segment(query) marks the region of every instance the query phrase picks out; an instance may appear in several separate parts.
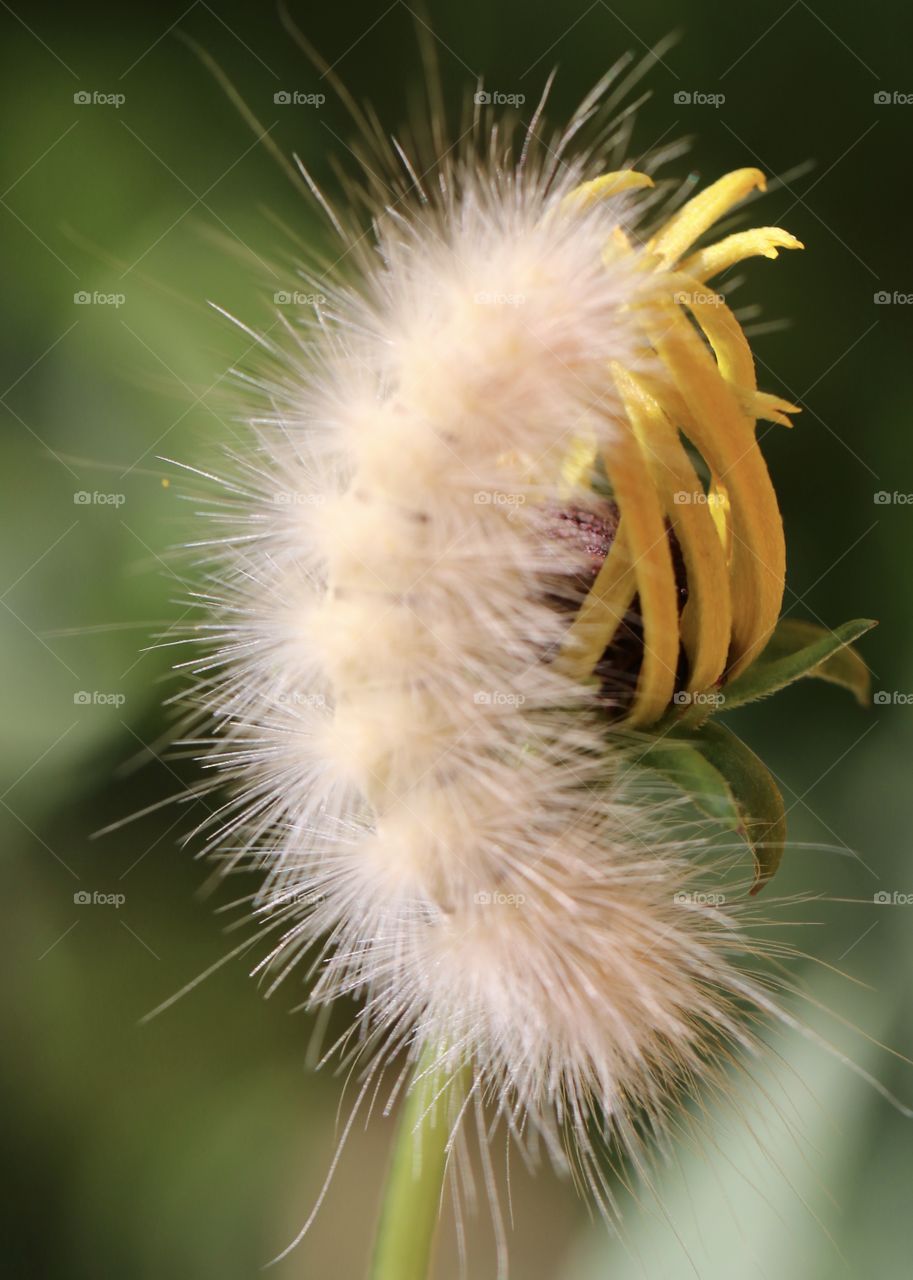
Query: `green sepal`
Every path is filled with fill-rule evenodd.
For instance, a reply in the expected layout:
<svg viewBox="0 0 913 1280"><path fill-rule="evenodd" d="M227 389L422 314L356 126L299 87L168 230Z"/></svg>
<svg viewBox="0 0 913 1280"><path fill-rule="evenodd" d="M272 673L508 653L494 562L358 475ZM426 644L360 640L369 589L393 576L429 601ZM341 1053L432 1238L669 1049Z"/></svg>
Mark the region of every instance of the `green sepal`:
<svg viewBox="0 0 913 1280"><path fill-rule="evenodd" d="M833 631L804 620L786 618L781 619L763 652L747 669L724 688L719 710L730 710L767 696L803 677L819 678L850 690L863 706L869 702L871 682L869 668L850 645L878 623L867 619L858 619L844 624Z"/></svg>
<svg viewBox="0 0 913 1280"><path fill-rule="evenodd" d="M710 762L692 740L667 735L646 750L638 762L655 770L689 796L700 810L731 829L737 829L741 822L741 816L730 787L724 776Z"/></svg>
<svg viewBox="0 0 913 1280"><path fill-rule="evenodd" d="M695 741L704 757L727 781L740 816L738 830L750 847L755 861L755 881L750 893L755 894L769 881L778 869L785 849L786 833L786 814L782 795L769 770L750 748L726 727L714 722L707 722L701 729Z"/></svg>
<svg viewBox="0 0 913 1280"><path fill-rule="evenodd" d="M786 814L781 794L769 771L759 758L727 728L709 721L686 737L669 734L652 744L639 758L639 762L653 769L678 787L703 812L743 838L751 850L755 865L755 880L750 893L755 894L774 876L783 856L786 834Z"/></svg>

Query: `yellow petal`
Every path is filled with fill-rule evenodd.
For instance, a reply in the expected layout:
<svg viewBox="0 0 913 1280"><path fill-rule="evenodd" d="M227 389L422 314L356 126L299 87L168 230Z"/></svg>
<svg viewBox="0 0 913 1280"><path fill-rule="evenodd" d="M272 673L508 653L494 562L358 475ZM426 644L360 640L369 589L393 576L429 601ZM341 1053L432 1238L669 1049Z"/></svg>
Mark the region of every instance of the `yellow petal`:
<svg viewBox="0 0 913 1280"><path fill-rule="evenodd" d="M749 257L761 256L773 259L777 258L779 249L803 249L804 245L789 233L779 228L764 227L749 230L731 235L713 245L701 249L689 257L681 266L683 272L703 282Z"/></svg>
<svg viewBox="0 0 913 1280"><path fill-rule="evenodd" d="M594 468L598 455L598 448L595 433L591 430L578 434L573 440L562 461L560 470L559 495L565 502L572 497L575 491L584 488L590 489Z"/></svg>
<svg viewBox="0 0 913 1280"><path fill-rule="evenodd" d="M627 191L650 188L654 186L653 180L647 175L634 170L622 170L608 173L578 186L565 197L560 206L563 212L581 211L591 207L602 200Z"/></svg>
<svg viewBox="0 0 913 1280"><path fill-rule="evenodd" d="M626 537L626 523L622 518L609 552L569 631L558 660L561 670L581 681L591 675L630 607L636 593L637 585Z"/></svg>
<svg viewBox="0 0 913 1280"><path fill-rule="evenodd" d="M681 550L686 569L688 596L680 621L682 640L689 661L688 692L711 688L724 672L730 644L731 632L730 586L724 546L713 519L714 494L707 496L676 430L661 407L637 379L629 376L626 380L632 424ZM616 372L616 381L625 381L624 376Z"/></svg>
<svg viewBox="0 0 913 1280"><path fill-rule="evenodd" d="M719 483L714 478L708 490L708 506L718 537L723 548L724 556L727 566L731 563L732 545L732 534L731 505L728 493L724 486Z"/></svg>
<svg viewBox="0 0 913 1280"><path fill-rule="evenodd" d="M765 421L774 422L791 428L793 424L789 416L801 412L801 408L775 395L769 393L757 392L754 398L753 414L758 419Z"/></svg>
<svg viewBox="0 0 913 1280"><path fill-rule="evenodd" d="M664 264L671 265L705 232L754 189L766 189L766 179L760 170L746 167L726 175L687 202L651 241L648 248L658 255Z"/></svg>
<svg viewBox="0 0 913 1280"><path fill-rule="evenodd" d="M674 298L690 310L706 335L716 356L719 370L723 377L743 394L749 393L753 396L757 389L754 361L750 346L734 314L726 304L722 296L701 288L700 283L677 271L671 278L677 286Z"/></svg>
<svg viewBox="0 0 913 1280"><path fill-rule="evenodd" d="M643 627L643 655L634 702L627 720L633 725L649 724L660 718L671 700L675 685L679 647L678 593L663 509L631 422L637 406L622 369L612 366L628 418L619 422L619 433L604 455L605 465L625 527L636 579Z"/></svg>
<svg viewBox="0 0 913 1280"><path fill-rule="evenodd" d="M779 616L784 586L785 552L782 523L773 486L755 438L754 423L744 415L737 396L698 334L676 305L667 302L644 314L650 335L689 411L688 433L714 474L716 488L725 487L731 503L727 527L732 538L730 568L733 621L729 676L737 673L761 651ZM745 360L724 345L720 365L741 367ZM711 343L719 343L719 332L710 332Z"/></svg>

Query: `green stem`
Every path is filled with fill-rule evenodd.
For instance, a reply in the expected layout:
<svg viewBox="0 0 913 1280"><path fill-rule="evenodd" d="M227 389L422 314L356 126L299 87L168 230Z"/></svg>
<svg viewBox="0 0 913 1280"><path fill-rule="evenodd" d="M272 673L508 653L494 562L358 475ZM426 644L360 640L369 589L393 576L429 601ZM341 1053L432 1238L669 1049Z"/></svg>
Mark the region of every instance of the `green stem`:
<svg viewBox="0 0 913 1280"><path fill-rule="evenodd" d="M453 1113L454 1092L461 1089L462 1072L450 1080L450 1071L433 1069L440 1053L427 1046L416 1067L414 1080L401 1110L376 1241L370 1280L425 1280L429 1273L434 1233L437 1223Z"/></svg>

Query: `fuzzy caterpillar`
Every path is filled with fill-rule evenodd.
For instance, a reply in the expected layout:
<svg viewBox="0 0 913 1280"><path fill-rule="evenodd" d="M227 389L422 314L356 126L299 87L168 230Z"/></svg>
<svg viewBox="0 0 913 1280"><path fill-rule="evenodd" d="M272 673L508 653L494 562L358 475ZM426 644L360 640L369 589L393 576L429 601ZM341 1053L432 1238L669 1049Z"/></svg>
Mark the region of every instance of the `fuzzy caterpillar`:
<svg viewBox="0 0 913 1280"><path fill-rule="evenodd" d="M748 975L765 948L747 929L754 917L741 897L705 905L707 836L680 827L676 805L631 767L627 733L607 712L601 683L560 662L570 623L594 579L592 547L556 528L570 510L597 529L618 514L575 457L619 459L629 422L612 367L649 386L666 379L637 319L681 285L675 267L702 227L661 265L638 231L650 217L651 200L625 182L598 188L606 148L568 152L582 117L538 156L527 139L518 158L468 150L435 169L436 181L378 211L368 251L359 232L343 238L356 280L319 281L328 304L294 351L275 348L275 374L260 381L271 408L252 422L252 450L240 453L213 514L220 525L203 599L217 620L205 633L192 699L212 732L196 739L232 790L208 841L229 870L240 863L265 873L256 907L279 937L261 966L278 983L306 959L318 974L310 996L318 1005L348 994L362 999L355 1043L386 1057L436 1044L449 1070L470 1063L473 1098L487 1100L521 1144L534 1134L560 1168L580 1168L604 1208L611 1198L599 1166L601 1147L615 1142L640 1162L644 1134L661 1139L672 1101L699 1081L722 1091L727 1058L755 1046L755 1023L772 1009L763 981ZM726 385L726 394L754 404L754 390Z"/></svg>

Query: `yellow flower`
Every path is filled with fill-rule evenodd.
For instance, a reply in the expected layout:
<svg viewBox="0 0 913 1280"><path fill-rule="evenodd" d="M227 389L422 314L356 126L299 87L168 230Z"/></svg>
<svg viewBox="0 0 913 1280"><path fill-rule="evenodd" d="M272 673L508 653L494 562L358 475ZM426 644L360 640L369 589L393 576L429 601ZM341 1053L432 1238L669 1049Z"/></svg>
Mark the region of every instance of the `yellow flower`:
<svg viewBox="0 0 913 1280"><path fill-rule="evenodd" d="M637 251L644 269L643 297L632 305L643 338L644 362L635 371L615 363L609 371L623 407L617 438L601 458L620 517L618 534L570 630L562 656L563 666L581 679L591 675L636 597L643 626L643 658L627 723L638 728L656 723L666 712L676 692L680 645L685 658L684 695L701 695L736 677L763 652L778 620L784 588L785 553L782 523L774 489L755 435L759 419L788 425L797 407L758 389L752 353L735 315L706 282L751 255L776 258L779 249L804 247L780 228L765 227L738 233L695 251L694 245L724 214L766 181L756 168L732 172L696 196L674 214L644 248L635 249L619 227L604 250L607 262ZM625 190L652 186L651 178L632 170L603 176L576 189L564 204L569 213ZM591 472L597 457L584 440L573 450L565 467L570 480ZM687 599L682 610L670 535L681 551Z"/></svg>

